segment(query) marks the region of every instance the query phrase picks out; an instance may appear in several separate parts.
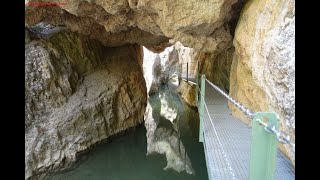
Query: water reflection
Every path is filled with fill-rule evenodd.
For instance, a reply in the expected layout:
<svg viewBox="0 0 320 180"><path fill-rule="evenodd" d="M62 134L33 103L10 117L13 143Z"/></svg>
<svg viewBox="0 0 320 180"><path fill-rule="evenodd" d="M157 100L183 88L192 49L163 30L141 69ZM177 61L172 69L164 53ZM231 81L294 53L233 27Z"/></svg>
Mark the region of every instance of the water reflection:
<svg viewBox="0 0 320 180"><path fill-rule="evenodd" d="M173 94L168 86L165 85L159 89L159 92L151 96L150 97L145 115L145 126L147 130L147 155L154 154L163 154L166 156L167 164L164 170L172 169L178 172L186 171L189 174L195 174L195 171L192 167L192 165L185 147L182 142L180 138L180 129L179 122L181 119L183 111L182 112L183 107L180 101L175 94Z"/></svg>
<svg viewBox="0 0 320 180"><path fill-rule="evenodd" d="M113 138L109 141L98 145L86 153L79 156L77 163L73 167L61 172L55 173L45 179L60 180L138 180L144 179L153 180L206 180L208 179L204 154L202 143L198 143L198 137L199 121L197 112L180 101L179 97L170 91L168 86L160 87L160 92L150 97L150 102L147 107L145 126L139 126L128 131L123 135ZM171 121L166 119L167 115L160 115L162 106L172 109L165 112L176 114L168 117L176 117ZM160 97L166 102L167 106L162 105ZM164 92L165 96L162 96Z"/></svg>
<svg viewBox="0 0 320 180"><path fill-rule="evenodd" d="M164 92L160 92L162 93L159 93L160 103L161 101L160 117L161 116L168 120L173 124L173 121L176 120L177 116L177 109L169 107L168 104L167 100L166 99L166 94Z"/></svg>

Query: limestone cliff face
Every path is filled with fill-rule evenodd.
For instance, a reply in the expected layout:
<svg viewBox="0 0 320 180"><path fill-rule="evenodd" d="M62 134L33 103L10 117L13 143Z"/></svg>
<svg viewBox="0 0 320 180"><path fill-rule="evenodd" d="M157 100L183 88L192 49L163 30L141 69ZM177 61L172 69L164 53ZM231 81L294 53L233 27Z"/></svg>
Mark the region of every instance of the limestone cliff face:
<svg viewBox="0 0 320 180"><path fill-rule="evenodd" d="M175 71L176 75L181 75L186 78L187 74L187 70L188 72L188 76L194 76L195 76L197 68L197 65L195 57L195 52L193 48L186 47L181 44L180 42L176 42L173 47L173 50L170 52L169 59L172 65L171 66ZM176 90L176 91L180 96L189 106L193 106L194 107L196 106L195 97L195 86L196 85L187 83L184 81L180 81L180 83ZM178 77L172 76L171 79L177 81L178 81ZM188 63L188 70L187 68L187 64L185 63ZM171 74L174 73L173 71Z"/></svg>
<svg viewBox="0 0 320 180"><path fill-rule="evenodd" d="M171 47L167 47L163 52L159 53L154 53L146 48L143 48L144 52L144 62L143 66L144 70L144 77L146 81L148 94L150 94L154 93L158 91L160 86L168 81L172 68L172 63L170 60L169 56L171 53L173 49L172 45Z"/></svg>
<svg viewBox="0 0 320 180"><path fill-rule="evenodd" d="M225 50L220 52L216 51L209 53L198 51L192 48L185 47L179 42L174 43L174 48L171 54L172 57L178 59L179 65L179 70L183 77L187 77L187 67L186 63L188 63L188 76L195 77L198 70L200 74L204 74L210 81L224 89L225 91L229 91L230 82L230 72L232 60L234 49L231 43L228 46L230 47ZM191 84L182 81L177 90L181 96L188 104L192 106L196 106L195 97L195 85Z"/></svg>
<svg viewBox="0 0 320 180"><path fill-rule="evenodd" d="M230 71L234 52L234 48L231 42L225 46L227 48L223 51L219 51L217 50L209 53L195 50L195 49L183 46L180 42L176 42L173 47L175 48L170 52L170 59L177 59L178 64L175 65L178 71L183 77L187 77L187 69L188 71L188 76L195 77L197 72L206 75L206 78L226 91L229 92L230 82ZM178 89L177 89L181 96L189 105L194 106L196 105L195 98L195 86L182 81ZM188 64L188 70L187 67L187 62ZM174 66L171 67L174 68Z"/></svg>
<svg viewBox="0 0 320 180"><path fill-rule="evenodd" d="M196 103L196 85L194 84L188 83L185 81L181 81L181 82L177 89L176 90L177 92L184 101L190 106L196 107L197 106Z"/></svg>
<svg viewBox="0 0 320 180"><path fill-rule="evenodd" d="M58 25L64 25L70 28L72 31L87 35L94 39L96 39L108 46L116 46L137 43L146 46L155 51L165 48L169 38L175 41L179 41L186 46L207 52L217 50L222 51L232 40L229 28L235 11L233 7L239 1L235 0L177 0L174 1L170 0L104 0L87 1L79 0L59 0L55 2L64 2L64 4L56 7L48 6L35 7L31 6L26 6L26 23L31 26L42 21ZM28 4L38 0L29 0Z"/></svg>
<svg viewBox="0 0 320 180"><path fill-rule="evenodd" d="M91 40L86 37L66 31L57 33L46 39L31 40L25 44L25 94L26 98L25 109L26 113L25 126L25 179L41 179L49 172L63 168L71 162L75 161L77 153L82 151L99 141L142 122L147 102L147 96L146 87L142 72L141 48L137 45L130 45L114 48L103 47L100 42Z"/></svg>
<svg viewBox="0 0 320 180"><path fill-rule="evenodd" d="M269 0L261 1L257 1L250 0L246 4L242 11L236 30L234 40L235 51L231 71L230 94L248 107L255 111L274 111L280 116L281 130L287 132L295 141L295 45L295 4L294 0L283 0L273 1ZM288 145L286 145L282 148L294 163L295 158ZM234 115L240 117L242 120L247 121L245 117L231 105Z"/></svg>
<svg viewBox="0 0 320 180"><path fill-rule="evenodd" d="M195 57L199 62L199 71L200 73L205 75L208 80L217 85L226 91L229 92L230 82L230 72L232 61L234 50L234 49L231 45L231 47L224 51L219 53L207 53L199 52L199 51L195 53Z"/></svg>
<svg viewBox="0 0 320 180"><path fill-rule="evenodd" d="M176 70L178 63L199 61L200 70L209 80L230 92L230 95L254 111L274 111L280 115L281 129L286 132L294 139L295 135L295 56L294 51L295 1L248 0L242 9L243 0L94 0L56 0L65 4L58 6L26 6L26 27L31 27L40 22L44 22L60 26L72 32L42 31L35 35L29 34L26 30L26 80L25 130L26 138L26 177L35 177L46 171L50 171L75 159L75 155L96 142L142 121L147 99L147 91L142 72L142 49L136 44L143 45L150 50L158 53L177 41L168 55L169 74ZM181 91L192 106L192 87L182 83ZM239 111L230 104L233 114L244 121L249 122ZM294 157L288 145L281 146L294 163ZM198 67L192 63L189 67L189 74L194 75ZM242 12L234 33L234 31L240 8ZM153 68L160 70L159 59ZM38 0L28 0L29 4ZM168 73L162 70L160 74Z"/></svg>

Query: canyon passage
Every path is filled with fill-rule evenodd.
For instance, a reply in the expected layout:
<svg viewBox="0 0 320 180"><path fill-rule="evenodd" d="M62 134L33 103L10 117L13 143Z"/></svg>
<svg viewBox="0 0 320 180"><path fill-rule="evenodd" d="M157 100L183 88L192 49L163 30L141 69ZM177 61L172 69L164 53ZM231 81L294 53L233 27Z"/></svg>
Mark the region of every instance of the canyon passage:
<svg viewBox="0 0 320 180"><path fill-rule="evenodd" d="M256 112L273 113L277 120L275 127L286 141L274 141L273 154L262 162L280 162L286 166L276 166L275 172L289 178L294 177L295 159L295 0L289 0L173 0L59 0L53 3L49 0L25 0L25 180L52 179L207 179L214 173L209 173L205 145L201 136L210 125L202 126L200 122L206 122L209 118L213 105L208 103L212 97L205 97L207 101L201 100L199 92L206 93L214 89L210 82L220 89L220 95L224 93L223 105L216 106L218 113L211 113L212 117L225 111L224 117L216 119L225 135L234 135L233 140L244 135L234 131L234 127L224 126L228 119L232 119L246 129L253 128L253 116ZM227 150L241 143L227 144L228 138L223 141L209 144L215 153L224 152L216 157L224 159L215 167L223 169L214 171L217 173L246 178L249 172L249 157L251 150L248 145L244 148L235 148L226 155ZM246 174L242 176L235 174L233 166L239 166ZM247 158L236 158L231 164L228 159L238 152ZM251 136L251 130L246 132L246 137ZM255 167L259 167L265 163L257 163ZM200 88L206 86L206 91ZM272 173L274 168L270 166Z"/></svg>

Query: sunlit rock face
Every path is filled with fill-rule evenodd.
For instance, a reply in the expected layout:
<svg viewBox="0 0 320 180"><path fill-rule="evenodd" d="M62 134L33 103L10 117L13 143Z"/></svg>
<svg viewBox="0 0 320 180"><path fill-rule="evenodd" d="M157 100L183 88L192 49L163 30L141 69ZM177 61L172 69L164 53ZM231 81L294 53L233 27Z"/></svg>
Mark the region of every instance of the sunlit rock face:
<svg viewBox="0 0 320 180"><path fill-rule="evenodd" d="M97 0L93 1L87 0L58 0L55 2L66 2L62 5L56 6L41 6L37 7L29 6L26 7L26 23L31 26L42 21L57 25L65 25L75 32L89 36L100 41L107 46L117 46L135 43L149 47L155 51L159 52L164 49L166 43L171 39L175 41L179 41L186 46L207 52L224 49L226 44L232 41L229 28L231 23L234 9L233 6L239 1L235 0L177 0L173 1L169 0ZM39 1L37 0L29 0L29 3Z"/></svg>
<svg viewBox="0 0 320 180"><path fill-rule="evenodd" d="M25 45L25 128L25 179L43 179L47 173L61 169L77 159L77 153L89 148L94 144L124 130L143 122L143 117L147 101L147 94L141 66L142 60L141 47L137 45L130 45L114 48L106 48L99 42L68 31L63 31L55 34L45 39L30 39Z"/></svg>
<svg viewBox="0 0 320 180"><path fill-rule="evenodd" d="M194 78L197 71L197 64L195 60L195 56L197 52L192 48L187 47L183 46L180 42L175 42L173 45L167 48L161 53L154 53L145 48L144 49L144 76L146 80L147 88L150 95L158 91L161 84L168 82L169 79L171 83L179 86L176 90L187 103L191 106L196 106L195 97L195 86L187 83L183 81L179 84L178 76L182 76L186 77L187 73L187 68L186 64L189 62L188 75Z"/></svg>
<svg viewBox="0 0 320 180"><path fill-rule="evenodd" d="M180 42L176 42L173 46L173 48L169 55L170 73L171 74L170 79L171 83L176 83L177 87L176 91L180 94L180 96L188 105L196 107L195 96L195 86L194 84L190 84L183 81L178 82L178 77L176 76L181 76L185 78L186 78L187 74L190 77L195 77L197 71L198 65L197 60L199 60L195 58L196 52L193 48L186 47L181 44ZM188 64L188 69L187 66L187 62Z"/></svg>
<svg viewBox="0 0 320 180"><path fill-rule="evenodd" d="M180 117L179 114L179 108L174 101L168 92L166 92L171 90L166 89L152 95L149 100L144 117L145 121L145 125L147 132L147 155L158 154L163 154L166 156L167 164L164 170L172 169L178 172L182 172L184 171L189 174L196 174L192 167L191 162L184 146L180 139L179 128L178 122Z"/></svg>
<svg viewBox="0 0 320 180"><path fill-rule="evenodd" d="M173 50L173 46L171 46L166 48L163 52L159 53L154 53L150 51L146 48L143 48L144 57L143 64L144 73L144 77L146 81L147 89L148 94L151 94L157 92L160 86L165 83L168 82L169 76L169 75L173 69L172 64L174 60L170 61L169 57L171 53Z"/></svg>
<svg viewBox="0 0 320 180"><path fill-rule="evenodd" d="M144 49L144 60L143 64L144 72L144 76L146 81L147 89L150 95L144 116L147 140L147 155L151 155L155 153L166 155L167 165L164 170L172 169L178 172L184 171L190 174L194 174L190 160L182 143L179 139L179 136L177 128L177 119L179 119L178 111L177 107L172 105L172 100L169 96L169 91L160 90L162 85L168 82L169 76L170 74L175 72L176 69L171 68L178 63L178 57L172 55L174 47L172 46L167 48L162 52L158 54L152 52L145 48ZM178 84L177 77L173 83ZM166 123L166 126L161 125Z"/></svg>
<svg viewBox="0 0 320 180"><path fill-rule="evenodd" d="M193 76L195 75L195 71L197 67L197 63L194 63L197 61L194 56L195 50L192 48L187 47L183 46L184 45L179 42L176 42L174 45L174 51L170 54L177 56L179 64L178 67L178 72L179 72L181 76L186 77L188 73L188 76ZM188 66L187 68L187 64L188 62Z"/></svg>
<svg viewBox="0 0 320 180"><path fill-rule="evenodd" d="M182 63L186 63L190 62L189 63L194 61L194 56L193 56L195 51L193 50L195 49L191 48L185 46L180 42L176 42L174 45L175 50L177 51L178 57L179 60L178 60L180 64Z"/></svg>
<svg viewBox="0 0 320 180"><path fill-rule="evenodd" d="M294 142L295 140L295 0L274 0L256 1L252 0L247 2L242 11L236 30L234 40L235 51L232 64L230 79L230 94L248 107L256 111L275 111L280 117L280 129L288 133ZM290 158L294 164L295 158L289 145L280 146L282 149ZM230 105L234 115L246 122L249 120L240 112L234 106Z"/></svg>
<svg viewBox="0 0 320 180"><path fill-rule="evenodd" d="M181 82L176 90L179 94L182 99L190 106L197 107L196 100L196 85L191 83L189 83L185 81L181 81Z"/></svg>

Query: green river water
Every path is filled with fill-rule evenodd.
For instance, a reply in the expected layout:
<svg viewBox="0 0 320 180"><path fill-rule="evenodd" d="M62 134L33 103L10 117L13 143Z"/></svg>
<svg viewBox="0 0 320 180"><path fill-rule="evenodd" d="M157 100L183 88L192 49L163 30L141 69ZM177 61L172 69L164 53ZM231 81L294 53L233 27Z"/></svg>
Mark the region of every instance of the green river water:
<svg viewBox="0 0 320 180"><path fill-rule="evenodd" d="M147 155L147 144L146 129L143 124L137 126L128 130L121 135L116 136L105 142L97 145L89 151L81 155L75 165L67 171L56 173L47 179L58 180L208 180L203 144L198 142L198 138L199 118L196 110L188 106L170 89L171 85L163 85L160 89L158 93L151 95L149 101L152 108L152 114L159 127L165 128L170 132L178 132L169 134L171 135L178 134L178 138L183 145L186 151L195 173L189 175L186 171L178 172L171 169L164 170L167 164L166 155L154 153ZM168 105L176 110L178 118L172 123L168 120L160 115L161 103L160 98L165 96Z"/></svg>

